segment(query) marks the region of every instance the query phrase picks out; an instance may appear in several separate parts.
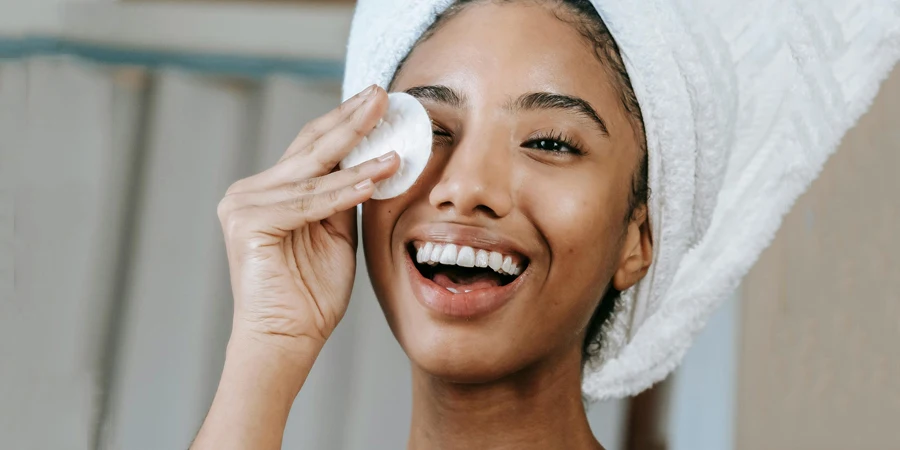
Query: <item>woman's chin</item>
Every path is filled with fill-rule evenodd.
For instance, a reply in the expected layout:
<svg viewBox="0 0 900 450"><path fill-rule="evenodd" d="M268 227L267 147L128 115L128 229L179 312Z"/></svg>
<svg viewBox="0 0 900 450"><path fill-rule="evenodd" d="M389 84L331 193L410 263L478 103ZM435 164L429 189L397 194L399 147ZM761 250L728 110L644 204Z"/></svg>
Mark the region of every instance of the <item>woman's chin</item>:
<svg viewBox="0 0 900 450"><path fill-rule="evenodd" d="M413 366L426 374L444 381L456 383L491 383L518 371L523 364L522 355L514 349L492 339L486 339L482 336L462 336L458 333L453 333L452 336L433 336L427 340L423 339L403 346Z"/></svg>
<svg viewBox="0 0 900 450"><path fill-rule="evenodd" d="M415 368L435 379L450 383L469 384L483 384L495 382L506 377L515 372L515 370L498 365L485 360L468 357L462 359L438 358L430 357L410 359Z"/></svg>

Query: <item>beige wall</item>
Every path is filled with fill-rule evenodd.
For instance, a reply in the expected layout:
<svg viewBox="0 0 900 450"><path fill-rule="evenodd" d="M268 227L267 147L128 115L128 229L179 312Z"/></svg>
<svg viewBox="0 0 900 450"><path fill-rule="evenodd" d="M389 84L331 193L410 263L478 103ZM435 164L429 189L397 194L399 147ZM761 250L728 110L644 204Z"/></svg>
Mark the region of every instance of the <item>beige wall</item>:
<svg viewBox="0 0 900 450"><path fill-rule="evenodd" d="M736 437L740 450L865 449L900 449L900 172L900 68L884 85L872 109L850 133L807 194L802 197L786 219L772 246L766 252L744 283L742 302L742 341L739 359L739 385Z"/></svg>

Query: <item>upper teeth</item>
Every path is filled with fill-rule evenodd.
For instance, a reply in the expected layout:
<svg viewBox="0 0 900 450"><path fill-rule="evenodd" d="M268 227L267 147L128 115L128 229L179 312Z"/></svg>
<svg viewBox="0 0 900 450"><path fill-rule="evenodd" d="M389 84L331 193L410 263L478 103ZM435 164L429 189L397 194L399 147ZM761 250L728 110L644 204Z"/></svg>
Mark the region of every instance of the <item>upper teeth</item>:
<svg viewBox="0 0 900 450"><path fill-rule="evenodd" d="M468 246L459 246L452 244L427 242L418 245L416 259L418 263L434 265L439 264L467 267L491 268L498 273L512 275L519 275L522 271L518 261L511 256L502 254L498 252L472 248Z"/></svg>

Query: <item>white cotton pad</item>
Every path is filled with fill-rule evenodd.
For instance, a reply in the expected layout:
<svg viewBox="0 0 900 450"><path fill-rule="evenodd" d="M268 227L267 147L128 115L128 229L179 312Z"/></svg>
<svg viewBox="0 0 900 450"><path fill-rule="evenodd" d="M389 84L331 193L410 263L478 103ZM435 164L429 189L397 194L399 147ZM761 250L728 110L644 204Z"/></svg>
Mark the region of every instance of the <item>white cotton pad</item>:
<svg viewBox="0 0 900 450"><path fill-rule="evenodd" d="M393 176L376 184L372 199L386 199L398 196L410 189L424 170L431 155L433 138L431 121L423 105L414 97L405 93L390 93L389 98L389 107L381 123L354 148L340 164L341 169L352 167L392 151L396 151L400 158L400 167Z"/></svg>

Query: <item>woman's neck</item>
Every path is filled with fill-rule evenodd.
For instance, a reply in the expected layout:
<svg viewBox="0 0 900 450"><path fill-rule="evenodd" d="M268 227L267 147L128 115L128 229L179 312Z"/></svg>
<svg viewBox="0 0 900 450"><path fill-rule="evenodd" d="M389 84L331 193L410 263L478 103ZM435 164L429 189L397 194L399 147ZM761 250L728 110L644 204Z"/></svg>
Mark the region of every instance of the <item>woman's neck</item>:
<svg viewBox="0 0 900 450"><path fill-rule="evenodd" d="M409 450L444 450L482 448L519 450L557 448L576 449L602 449L591 432L581 399L580 351L551 361L546 361L504 379L485 384L460 384L443 381L413 368L413 406Z"/></svg>

